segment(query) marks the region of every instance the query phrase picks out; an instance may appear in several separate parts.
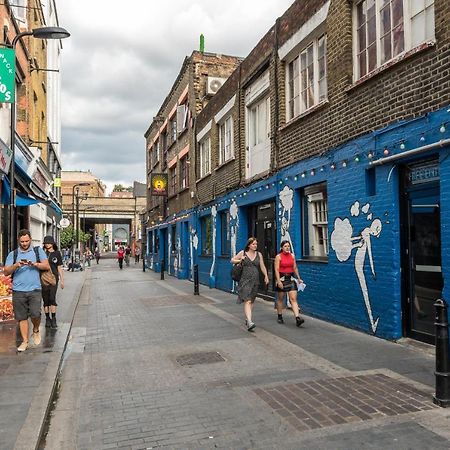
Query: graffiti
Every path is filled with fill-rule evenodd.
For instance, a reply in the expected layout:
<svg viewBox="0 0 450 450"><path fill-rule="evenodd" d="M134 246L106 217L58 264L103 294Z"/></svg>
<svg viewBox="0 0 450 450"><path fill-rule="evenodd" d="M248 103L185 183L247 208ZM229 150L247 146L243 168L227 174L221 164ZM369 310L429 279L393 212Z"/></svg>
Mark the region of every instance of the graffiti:
<svg viewBox="0 0 450 450"><path fill-rule="evenodd" d="M237 236L239 225L238 208L237 203L233 200L230 206L229 212L230 214L230 236L231 256L233 257L237 254Z"/></svg>
<svg viewBox="0 0 450 450"><path fill-rule="evenodd" d="M197 252L198 244L198 238L196 230L192 227L191 226L189 240L190 252L191 270L191 274L190 278L192 279L194 271L194 248Z"/></svg>
<svg viewBox="0 0 450 450"><path fill-rule="evenodd" d="M338 261L343 262L347 261L351 256L352 250L356 248L354 266L364 301L372 331L375 335L378 325L379 317L374 320L371 305L370 298L364 271L367 257L373 278L376 278L374 263L372 253L372 237L378 238L381 234L382 228L381 220L377 218L372 221L372 213L369 214L370 204L368 203L361 208L357 200L350 208L350 216L357 217L362 213L367 214L367 220L371 221L370 225L364 228L359 235L353 236L353 226L348 218L336 218L334 224L334 228L331 234L331 246L335 252Z"/></svg>
<svg viewBox="0 0 450 450"><path fill-rule="evenodd" d="M211 210L212 222L212 245L213 259L212 264L210 270L210 277L213 277L216 261L216 228L217 214L217 210L216 206L212 206Z"/></svg>
<svg viewBox="0 0 450 450"><path fill-rule="evenodd" d="M168 234L168 240L167 261L167 265L166 265L168 273L171 274L171 257L172 241L172 237L170 231Z"/></svg>
<svg viewBox="0 0 450 450"><path fill-rule="evenodd" d="M286 185L279 194L279 198L280 204L279 203L280 219L280 225L281 241L286 240L290 243L291 249L293 249L292 241L289 230L290 226L291 215L291 211L293 207L293 190Z"/></svg>

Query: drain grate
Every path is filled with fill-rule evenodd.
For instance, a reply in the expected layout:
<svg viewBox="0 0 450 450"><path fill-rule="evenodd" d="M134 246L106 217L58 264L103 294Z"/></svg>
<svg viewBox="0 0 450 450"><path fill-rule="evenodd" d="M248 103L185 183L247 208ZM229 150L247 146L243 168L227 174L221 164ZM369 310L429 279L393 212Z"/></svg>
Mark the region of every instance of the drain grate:
<svg viewBox="0 0 450 450"><path fill-rule="evenodd" d="M219 362L223 362L226 360L217 352L200 352L198 353L194 353L180 356L175 359L180 365L185 366L215 363Z"/></svg>

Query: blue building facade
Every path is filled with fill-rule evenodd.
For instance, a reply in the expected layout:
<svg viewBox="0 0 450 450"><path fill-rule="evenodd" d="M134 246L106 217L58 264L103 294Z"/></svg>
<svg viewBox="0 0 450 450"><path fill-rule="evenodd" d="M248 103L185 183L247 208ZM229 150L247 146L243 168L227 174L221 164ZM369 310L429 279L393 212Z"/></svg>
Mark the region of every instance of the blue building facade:
<svg viewBox="0 0 450 450"><path fill-rule="evenodd" d="M192 278L194 264L198 264L200 284L233 292L234 287L230 272L230 258L243 248L248 237L255 234L255 222L260 223L260 218L252 215L255 207L261 206L262 215L273 206L274 214L266 218L264 239L259 248L268 244L275 253L282 239L291 240L301 275L308 287L298 298L305 313L388 339L398 339L406 334L406 326L412 331L432 336L433 302L436 298L448 297L448 288L444 282L450 275L450 266L447 259L450 236L449 191L450 111L445 108L412 120L401 122L367 134L319 156L298 162L280 171L275 175L217 198L214 202L171 216L169 220L148 229L147 261L150 268L159 272L163 258L168 273L179 278ZM311 187L322 186L322 199L326 207L322 212L326 230L324 246L326 253L323 257L312 258L305 255L308 237L308 205ZM411 227L405 222L415 220L415 236L411 236ZM434 236L434 242L425 242Z"/></svg>

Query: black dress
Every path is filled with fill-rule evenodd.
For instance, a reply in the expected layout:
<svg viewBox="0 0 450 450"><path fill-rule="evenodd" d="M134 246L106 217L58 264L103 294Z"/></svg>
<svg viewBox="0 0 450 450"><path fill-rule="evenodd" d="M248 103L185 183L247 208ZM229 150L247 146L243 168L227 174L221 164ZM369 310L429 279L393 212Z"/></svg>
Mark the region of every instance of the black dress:
<svg viewBox="0 0 450 450"><path fill-rule="evenodd" d="M247 255L242 262L243 269L241 278L238 284L238 290L237 288L238 296L237 303L242 303L248 300L254 301L258 292L260 281L260 255L258 251L255 258L253 262Z"/></svg>

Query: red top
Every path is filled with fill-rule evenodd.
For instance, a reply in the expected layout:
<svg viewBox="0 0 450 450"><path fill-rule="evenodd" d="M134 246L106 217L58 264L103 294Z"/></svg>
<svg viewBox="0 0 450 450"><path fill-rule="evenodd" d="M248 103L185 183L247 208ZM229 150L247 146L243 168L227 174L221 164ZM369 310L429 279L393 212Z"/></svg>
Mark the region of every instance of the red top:
<svg viewBox="0 0 450 450"><path fill-rule="evenodd" d="M294 273L294 258L292 254L290 253L280 252L280 257L279 272L288 274L289 273Z"/></svg>

